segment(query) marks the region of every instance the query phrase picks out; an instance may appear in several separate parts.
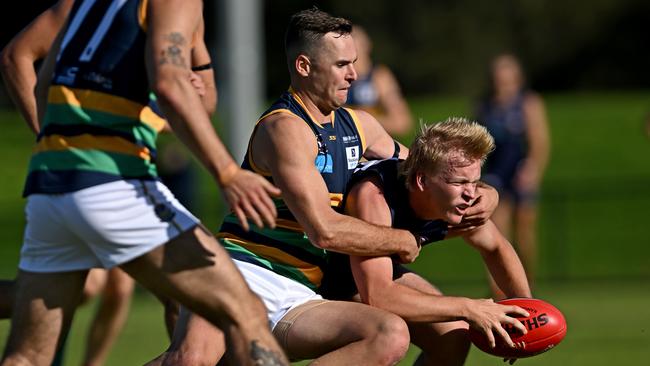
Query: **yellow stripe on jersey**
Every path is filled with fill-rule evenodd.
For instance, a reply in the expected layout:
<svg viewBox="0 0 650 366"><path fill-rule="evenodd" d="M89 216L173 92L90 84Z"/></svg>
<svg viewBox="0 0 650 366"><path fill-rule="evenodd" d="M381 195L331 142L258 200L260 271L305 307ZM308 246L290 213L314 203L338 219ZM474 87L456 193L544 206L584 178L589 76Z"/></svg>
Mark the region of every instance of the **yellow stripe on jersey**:
<svg viewBox="0 0 650 366"><path fill-rule="evenodd" d="M294 88L290 88L289 91L296 101L302 108L307 115L308 115L312 122L319 126L319 127L323 128L322 124L313 117L309 111L304 103L299 96L293 89ZM335 111L332 111L330 114L330 119L332 123L332 127L333 125L334 127Z"/></svg>
<svg viewBox="0 0 650 366"><path fill-rule="evenodd" d="M143 31L146 32L147 30L147 23L146 21L148 0L141 0L139 5L138 14L138 22Z"/></svg>
<svg viewBox="0 0 650 366"><path fill-rule="evenodd" d="M276 227L289 230L300 233L304 233L304 230L300 224L295 221L283 219L278 218L277 220L276 218Z"/></svg>
<svg viewBox="0 0 650 366"><path fill-rule="evenodd" d="M148 106L145 106L140 113L140 121L141 121L152 128L157 132L159 132L163 130L167 122L167 121L155 112Z"/></svg>
<svg viewBox="0 0 650 366"><path fill-rule="evenodd" d="M347 108L343 108L351 115L352 119L356 126L361 142L361 147L362 153L359 155L363 155L366 149L366 143L364 131L363 127L360 122L356 113L353 109Z"/></svg>
<svg viewBox="0 0 650 366"><path fill-rule="evenodd" d="M135 156L148 161L151 159L150 150L146 147L136 145L131 142L119 137L96 136L85 134L77 136L71 136L54 135L43 137L34 148L34 154L47 151L61 151L73 148L87 150L92 149L125 154Z"/></svg>
<svg viewBox="0 0 650 366"><path fill-rule="evenodd" d="M343 198L343 194L337 193L330 193L330 203L331 207L335 207L337 208L341 205Z"/></svg>
<svg viewBox="0 0 650 366"><path fill-rule="evenodd" d="M149 107L125 98L91 90L83 89L70 88L63 86L56 85L50 87L48 93L48 103L55 104L68 104L72 106L80 107L140 120L155 130L160 131L164 125L164 120L155 114Z"/></svg>
<svg viewBox="0 0 650 366"><path fill-rule="evenodd" d="M323 274L322 270L317 266L303 261L276 248L250 242L229 233L219 233L215 236L220 239L226 239L252 252L261 257L273 262L289 265L299 270L309 281L318 286L320 286L322 280Z"/></svg>

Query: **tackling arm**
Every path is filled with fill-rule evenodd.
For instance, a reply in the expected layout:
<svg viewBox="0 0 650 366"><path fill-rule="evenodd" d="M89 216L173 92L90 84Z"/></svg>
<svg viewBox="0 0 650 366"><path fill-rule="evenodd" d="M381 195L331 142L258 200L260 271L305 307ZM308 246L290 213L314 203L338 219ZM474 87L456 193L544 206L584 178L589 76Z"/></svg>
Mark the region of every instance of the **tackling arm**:
<svg viewBox="0 0 650 366"><path fill-rule="evenodd" d="M366 112L361 110L354 110L363 130L365 136L366 144L364 155L368 160L379 159L386 159L392 157L395 150L395 142L393 139L373 116ZM408 155L409 149L400 143L398 143L400 147L399 159L405 159Z"/></svg>
<svg viewBox="0 0 650 366"><path fill-rule="evenodd" d="M314 164L317 153L317 144L315 136L308 126L296 116L284 113L275 113L261 121L252 140L252 157L256 166L271 173L275 182L282 191L284 200L314 245L321 248L346 254L367 255L381 255L398 253L406 263L412 261L417 255L419 251L415 238L410 232L371 225L346 215L339 214L331 208L329 193L325 184Z"/></svg>

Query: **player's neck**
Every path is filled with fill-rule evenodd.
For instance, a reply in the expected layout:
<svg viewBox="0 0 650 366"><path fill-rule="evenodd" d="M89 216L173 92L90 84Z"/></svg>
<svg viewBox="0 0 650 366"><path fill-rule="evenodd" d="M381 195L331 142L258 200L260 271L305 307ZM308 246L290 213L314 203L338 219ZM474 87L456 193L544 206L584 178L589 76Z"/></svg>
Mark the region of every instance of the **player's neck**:
<svg viewBox="0 0 650 366"><path fill-rule="evenodd" d="M295 94L302 105L314 120L314 122L321 123L319 124L331 123L332 113L332 109L328 107L319 107L317 102L317 98L306 90L298 89L299 90L294 89Z"/></svg>
<svg viewBox="0 0 650 366"><path fill-rule="evenodd" d="M425 203L430 201L430 198L426 196L426 193L416 188L410 187L408 190L408 196L409 204L413 212L418 219L425 220L432 220L443 219L443 216L437 217L432 217L431 207L428 207Z"/></svg>

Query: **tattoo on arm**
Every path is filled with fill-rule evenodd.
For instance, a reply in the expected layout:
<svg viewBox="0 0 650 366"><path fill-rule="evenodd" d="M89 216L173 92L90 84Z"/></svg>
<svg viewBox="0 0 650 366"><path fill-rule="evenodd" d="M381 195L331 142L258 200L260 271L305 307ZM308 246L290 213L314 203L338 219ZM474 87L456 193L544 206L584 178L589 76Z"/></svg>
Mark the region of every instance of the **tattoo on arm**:
<svg viewBox="0 0 650 366"><path fill-rule="evenodd" d="M251 348L251 357L253 361L255 366L288 366L282 360L279 356L272 351L264 348L259 345L257 341L252 341Z"/></svg>
<svg viewBox="0 0 650 366"><path fill-rule="evenodd" d="M186 42L182 34L177 32L173 32L168 35L164 37L169 44L162 52L159 64L161 65L165 64L169 64L181 67L187 67L186 61L182 55L182 46L184 46Z"/></svg>

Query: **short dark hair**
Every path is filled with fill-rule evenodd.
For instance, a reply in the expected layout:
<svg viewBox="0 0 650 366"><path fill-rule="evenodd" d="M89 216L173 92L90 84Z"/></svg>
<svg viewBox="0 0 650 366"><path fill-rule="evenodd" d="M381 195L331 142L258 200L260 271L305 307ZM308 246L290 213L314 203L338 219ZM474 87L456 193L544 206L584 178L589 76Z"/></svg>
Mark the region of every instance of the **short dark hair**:
<svg viewBox="0 0 650 366"><path fill-rule="evenodd" d="M351 33L352 29L352 23L347 19L333 16L315 7L297 12L291 18L285 34L285 50L288 61L290 62L301 53L305 53L312 56L321 37L330 32L334 32L340 35L346 35Z"/></svg>

